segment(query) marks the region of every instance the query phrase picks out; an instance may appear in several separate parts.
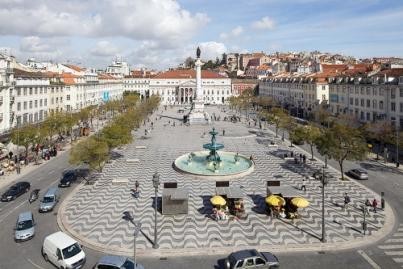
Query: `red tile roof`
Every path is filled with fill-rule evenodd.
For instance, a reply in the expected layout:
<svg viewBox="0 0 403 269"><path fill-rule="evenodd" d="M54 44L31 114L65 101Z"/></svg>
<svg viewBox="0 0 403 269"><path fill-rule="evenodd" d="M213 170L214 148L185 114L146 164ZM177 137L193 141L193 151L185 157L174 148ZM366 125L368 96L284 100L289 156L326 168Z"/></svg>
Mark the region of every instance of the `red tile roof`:
<svg viewBox="0 0 403 269"><path fill-rule="evenodd" d="M379 75L384 75L392 77L396 77L403 76L403 68L394 68L390 69L387 69L383 70L376 74Z"/></svg>
<svg viewBox="0 0 403 269"><path fill-rule="evenodd" d="M182 70L172 70L164 72L159 74L154 77L156 79L192 79L196 78L196 71L192 69L186 69ZM207 70L202 70L201 75L202 79L216 79L225 78L225 77L215 72L214 72Z"/></svg>
<svg viewBox="0 0 403 269"><path fill-rule="evenodd" d="M68 85L72 85L76 83L75 80L78 76L75 75L71 73L63 73L62 72L61 77L64 83Z"/></svg>
<svg viewBox="0 0 403 269"><path fill-rule="evenodd" d="M79 72L85 71L85 68L82 68L78 66L69 64L62 64L65 65L67 67L76 71Z"/></svg>

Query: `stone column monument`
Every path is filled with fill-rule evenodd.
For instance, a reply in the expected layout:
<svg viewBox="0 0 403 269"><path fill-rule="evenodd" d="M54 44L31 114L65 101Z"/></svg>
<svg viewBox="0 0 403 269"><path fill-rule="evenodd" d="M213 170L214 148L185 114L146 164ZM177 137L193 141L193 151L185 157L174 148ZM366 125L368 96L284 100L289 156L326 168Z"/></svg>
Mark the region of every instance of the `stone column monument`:
<svg viewBox="0 0 403 269"><path fill-rule="evenodd" d="M209 122L209 118L208 114L204 111L204 106L203 93L201 77L201 67L203 63L200 59L201 50L198 46L196 53L196 57L197 56L195 64L196 68L196 97L193 102L192 104L192 108L190 112L188 117L190 125L191 124L208 124Z"/></svg>

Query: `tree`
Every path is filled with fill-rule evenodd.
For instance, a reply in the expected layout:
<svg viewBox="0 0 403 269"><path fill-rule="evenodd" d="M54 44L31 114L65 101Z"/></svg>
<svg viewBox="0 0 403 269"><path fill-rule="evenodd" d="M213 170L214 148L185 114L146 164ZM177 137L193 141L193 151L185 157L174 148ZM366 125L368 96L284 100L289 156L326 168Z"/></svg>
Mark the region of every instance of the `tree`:
<svg viewBox="0 0 403 269"><path fill-rule="evenodd" d="M275 129L276 137L278 137L278 129L280 128L282 121L286 114L282 108L273 108L272 111L270 118L270 122L271 122L275 125Z"/></svg>
<svg viewBox="0 0 403 269"><path fill-rule="evenodd" d="M332 145L333 141L329 139L328 138L328 130L326 129L320 129L320 136L315 140L315 144L316 148L320 155L324 156L325 158L325 167L327 167L327 163L328 159L331 159L331 156L329 155L330 149Z"/></svg>
<svg viewBox="0 0 403 269"><path fill-rule="evenodd" d="M382 121L376 121L365 125L364 128L368 137L374 140L377 145L377 149L376 151L377 157L375 158L379 159L379 154L381 150L382 150L385 143L386 142L391 141L394 139L390 139L395 136L395 131L394 133L393 127L390 122L385 120L380 120Z"/></svg>
<svg viewBox="0 0 403 269"><path fill-rule="evenodd" d="M185 66L186 68L190 68L190 69L195 67L195 59L194 59L191 57L187 57L185 61Z"/></svg>
<svg viewBox="0 0 403 269"><path fill-rule="evenodd" d="M70 153L69 163L75 165L88 164L91 169L101 172L104 163L108 160L109 156L109 151L108 146L106 142L98 139L95 137L89 137L84 140L73 146Z"/></svg>
<svg viewBox="0 0 403 269"><path fill-rule="evenodd" d="M311 160L314 160L313 148L315 144L317 139L321 136L321 132L319 128L311 124L308 124L310 125L304 127L304 138L303 140L310 146L311 154Z"/></svg>
<svg viewBox="0 0 403 269"><path fill-rule="evenodd" d="M104 127L100 135L102 140L106 142L109 148L109 150L111 150L116 147L126 144L130 143L132 140L131 130L125 126L115 123L111 124L111 125Z"/></svg>
<svg viewBox="0 0 403 269"><path fill-rule="evenodd" d="M25 149L25 157L29 156L28 155L29 146L33 145L35 141L36 137L38 133L38 129L33 126L32 124L28 124L23 126L22 127L13 129L11 133L11 138L12 142L18 146L23 146ZM19 155L19 152L15 153Z"/></svg>
<svg viewBox="0 0 403 269"><path fill-rule="evenodd" d="M337 123L334 123L332 127L326 130L326 139L328 139L328 155L339 163L342 180L344 180L344 175L343 164L345 160L352 160L350 161L362 160L365 158L367 151L367 146L361 132L357 129L349 126L345 126Z"/></svg>
<svg viewBox="0 0 403 269"><path fill-rule="evenodd" d="M301 141L301 145L303 141L304 141L306 133L305 128L306 127L300 126L299 126L295 128L288 134L290 135L290 139L291 143L299 144Z"/></svg>

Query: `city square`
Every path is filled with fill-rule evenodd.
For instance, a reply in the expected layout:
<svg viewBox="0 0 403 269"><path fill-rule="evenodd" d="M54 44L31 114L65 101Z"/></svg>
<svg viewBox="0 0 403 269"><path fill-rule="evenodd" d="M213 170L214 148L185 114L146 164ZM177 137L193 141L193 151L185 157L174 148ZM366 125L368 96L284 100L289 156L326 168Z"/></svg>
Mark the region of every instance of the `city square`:
<svg viewBox="0 0 403 269"><path fill-rule="evenodd" d="M212 125L186 125L182 123L182 114L178 113L178 107L169 107L165 111L163 107L149 117L149 121L134 132L135 139L133 143L117 150L119 156L106 165L93 185L81 185L63 203L59 209L58 222L62 229L88 246L99 250L106 249L110 252L130 255L133 250L133 234L134 226L123 218L125 211L133 213L135 222L141 222L141 233L137 239L137 248L140 255L149 255L153 253L154 223L154 188L152 182L153 174L158 171L161 181L158 197L161 197L164 182L176 182L178 187L188 191L189 214L179 215L161 215L159 202L157 223L158 251L169 253L183 254L187 251L222 251L250 247L269 249L284 247L306 248L310 246L319 249L321 244L321 182L310 177L306 182L306 192L300 190L302 179L312 174L323 166L322 162L308 160L306 164L295 164L273 154L279 149L294 150L294 154L307 153L296 147L289 147L289 142L283 142L267 129L261 130L249 126L243 116L241 124L221 120L234 113L227 108L225 113L221 107L206 107L210 115L220 117L220 121L212 121ZM174 160L179 156L187 153L201 150L202 144L210 140L208 133L213 126L218 132L217 141L224 144L226 150L253 157L255 165L253 173L242 177L228 180L230 186L237 186L242 189L247 217L243 219L213 220L209 216L213 210L209 199L215 195L217 177L201 178L176 171L173 167ZM325 207L326 239L328 246L345 248L384 233L393 225L393 214L390 210L371 213L367 218L368 228L364 236L362 228L363 215L361 207L366 199L380 198L378 195L354 181L350 180L343 181L339 180L339 172L333 169L329 169L332 176L325 188ZM299 209L301 218L293 220L271 218L266 212L267 180L281 179L281 183L294 188L298 196L305 197L310 203L309 208ZM350 194L352 204L348 209L342 209L344 193ZM134 198L131 193L137 179L140 184L140 198ZM269 147L269 141L276 141L279 147ZM388 221L388 226L385 230L384 223ZM149 134L145 135L145 129L149 129Z"/></svg>

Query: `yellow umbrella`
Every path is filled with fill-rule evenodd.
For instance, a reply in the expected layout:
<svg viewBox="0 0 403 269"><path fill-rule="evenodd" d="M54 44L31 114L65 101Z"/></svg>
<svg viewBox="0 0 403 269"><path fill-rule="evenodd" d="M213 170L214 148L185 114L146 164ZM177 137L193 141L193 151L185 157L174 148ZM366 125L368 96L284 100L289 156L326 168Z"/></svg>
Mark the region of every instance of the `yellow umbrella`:
<svg viewBox="0 0 403 269"><path fill-rule="evenodd" d="M277 206L281 206L285 205L286 202L285 202L284 198L281 197L277 195L271 195L269 196L265 199L266 203L270 204L268 205Z"/></svg>
<svg viewBox="0 0 403 269"><path fill-rule="evenodd" d="M222 206L226 205L226 203L225 199L221 196L213 196L210 200L212 204L216 206L219 205L217 206Z"/></svg>
<svg viewBox="0 0 403 269"><path fill-rule="evenodd" d="M296 197L292 199L291 202L293 205L299 208L304 208L308 206L309 206L309 201L304 198L300 197Z"/></svg>

